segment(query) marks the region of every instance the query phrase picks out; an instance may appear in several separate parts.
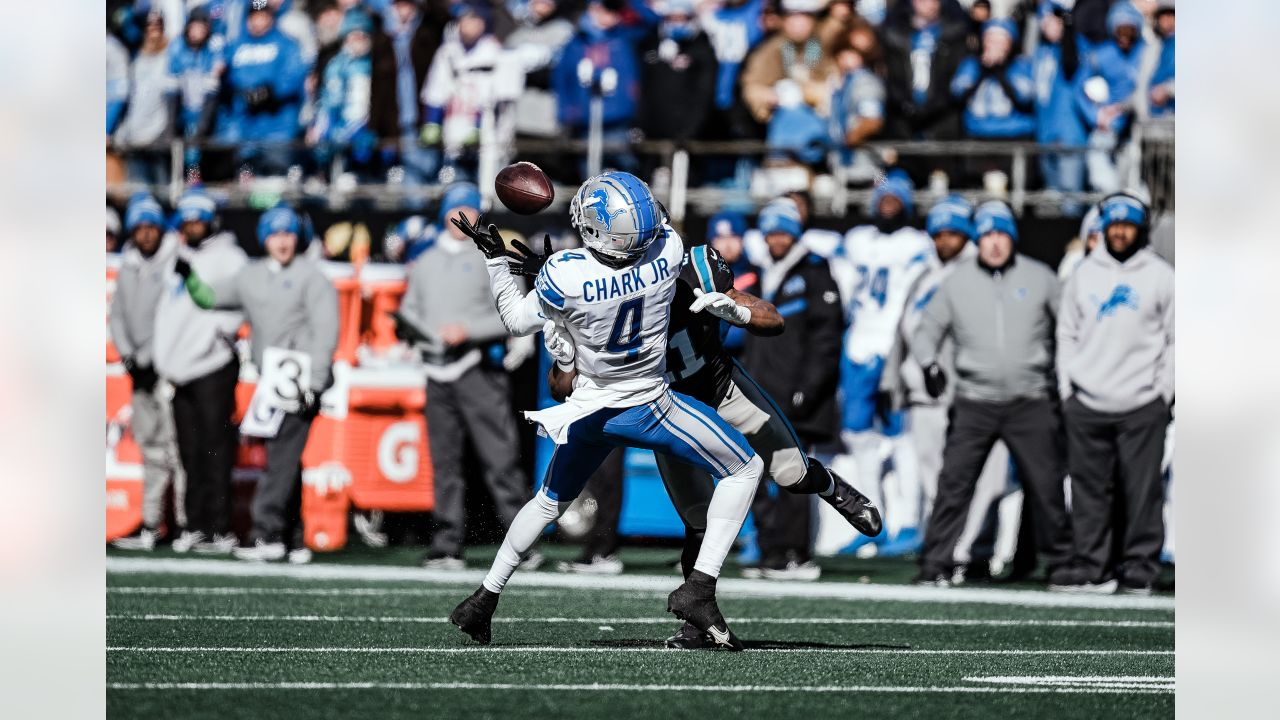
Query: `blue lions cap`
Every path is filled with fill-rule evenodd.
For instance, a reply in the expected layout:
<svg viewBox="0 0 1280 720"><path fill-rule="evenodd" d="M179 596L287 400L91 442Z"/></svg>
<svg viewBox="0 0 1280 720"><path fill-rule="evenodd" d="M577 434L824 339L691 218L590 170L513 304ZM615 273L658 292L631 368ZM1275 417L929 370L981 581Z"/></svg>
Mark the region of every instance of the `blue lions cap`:
<svg viewBox="0 0 1280 720"><path fill-rule="evenodd" d="M989 201L979 205L974 214L974 237L979 238L991 232L1005 232L1016 243L1019 238L1015 219L1009 206L1000 201Z"/></svg>
<svg viewBox="0 0 1280 720"><path fill-rule="evenodd" d="M874 189L871 201L871 213L878 217L880 201L886 194L895 197L900 201L907 216L911 216L914 212L913 198L914 186L906 172L899 169L895 169L889 172L882 182L878 183Z"/></svg>
<svg viewBox="0 0 1280 720"><path fill-rule="evenodd" d="M352 8L345 11L339 31L339 37L344 38L351 32L362 32L370 35L374 27L371 19L363 10L356 8Z"/></svg>
<svg viewBox="0 0 1280 720"><path fill-rule="evenodd" d="M458 208L473 208L478 211L481 207L481 196L478 188L474 183L466 182L456 182L449 186L443 194L438 220L441 224L445 223L451 212Z"/></svg>
<svg viewBox="0 0 1280 720"><path fill-rule="evenodd" d="M261 245L265 246L266 239L273 234L281 232L293 233L299 235L299 250L303 247L302 226L300 218L290 207L279 205L266 211L260 218L257 229L257 236Z"/></svg>
<svg viewBox="0 0 1280 720"><path fill-rule="evenodd" d="M988 32L995 31L1000 31L1008 34L1012 42L1016 43L1019 36L1017 25L1011 20L1006 18L997 18L987 21L983 26L982 31L984 35Z"/></svg>
<svg viewBox="0 0 1280 720"><path fill-rule="evenodd" d="M1140 11L1128 0L1123 0L1112 5L1107 15L1106 22L1108 34L1114 36L1118 28L1127 25L1131 26L1140 31L1143 25L1143 17Z"/></svg>
<svg viewBox="0 0 1280 720"><path fill-rule="evenodd" d="M793 204L771 203L760 212L758 219L759 230L766 235L775 232L784 232L795 238L799 238L802 233L802 227L798 211Z"/></svg>
<svg viewBox="0 0 1280 720"><path fill-rule="evenodd" d="M744 214L732 211L721 211L711 217L707 226L707 240L709 241L718 237L727 236L736 236L740 237L747 231L747 220Z"/></svg>
<svg viewBox="0 0 1280 720"><path fill-rule="evenodd" d="M1100 205L1100 220L1101 228L1104 232L1112 224L1120 222L1130 223L1139 227L1145 227L1147 219L1147 212L1145 206L1136 198L1123 194L1118 194L1104 199Z"/></svg>
<svg viewBox="0 0 1280 720"><path fill-rule="evenodd" d="M131 197L126 209L125 220L125 233L132 233L137 226L144 224L150 224L161 228L165 226L163 210L158 201L148 193L140 192Z"/></svg>
<svg viewBox="0 0 1280 720"><path fill-rule="evenodd" d="M956 194L951 194L939 201L929 210L926 221L926 230L930 236L935 236L942 231L956 231L968 237L973 237L972 205L962 197Z"/></svg>
<svg viewBox="0 0 1280 720"><path fill-rule="evenodd" d="M217 205L213 198L200 188L192 188L182 195L177 205L176 212L179 222L188 222L201 221L211 223L215 220Z"/></svg>

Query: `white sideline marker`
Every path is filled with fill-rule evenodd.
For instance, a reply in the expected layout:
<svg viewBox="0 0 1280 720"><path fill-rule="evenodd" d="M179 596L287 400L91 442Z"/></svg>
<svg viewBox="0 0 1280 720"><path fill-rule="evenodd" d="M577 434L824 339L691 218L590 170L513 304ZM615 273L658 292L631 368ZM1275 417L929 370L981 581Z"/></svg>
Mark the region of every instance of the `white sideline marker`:
<svg viewBox="0 0 1280 720"><path fill-rule="evenodd" d="M972 626L977 627L1086 627L1109 628L1150 628L1173 629L1174 623L1169 621L1041 620L877 618L774 618L745 617L734 620L735 624L805 625L819 622L824 625ZM117 620L155 622L309 622L334 623L442 624L448 621L445 617L291 615L252 615L132 614L108 614L107 620ZM602 618L546 617L500 617L491 619L493 623L520 623L615 625L669 625L676 621L669 617Z"/></svg>
<svg viewBox="0 0 1280 720"><path fill-rule="evenodd" d="M344 682L217 683L134 683L114 682L107 685L108 689L124 691L149 690L169 691L178 690L230 690L234 691L257 690L488 690L622 692L724 692L739 693L754 692L843 693L847 692L905 694L952 693L1002 694L1135 694L1154 695L1172 694L1172 688L1159 687L1147 689L1095 687L1062 687L1054 686L1032 687L936 686L873 686L713 685L629 684L540 684L437 682Z"/></svg>
<svg viewBox="0 0 1280 720"><path fill-rule="evenodd" d="M740 596L789 598L793 597L916 602L1014 605L1018 606L1105 609L1174 610L1174 599L1170 597L1072 595L1036 590L1017 590L954 588L945 589L898 585L880 585L838 582L792 583L764 580L721 578L717 588L721 598ZM274 577L300 580L407 581L433 584L478 585L484 576L484 570L472 570L456 572L426 570L414 567L344 565L319 563L309 565L251 564L231 560L107 557L106 572L117 574L135 573L237 577ZM521 590L528 587L614 591L670 592L680 583L677 575L631 575L592 577L564 574L531 572L514 575L511 585Z"/></svg>
<svg viewBox="0 0 1280 720"><path fill-rule="evenodd" d="M653 653L678 654L682 652L660 647L561 647L539 646L495 646L491 645L441 648L413 647L215 647L119 646L107 646L106 652L144 654L151 653L210 654L214 653L277 654L299 653L406 654L534 653L541 654L566 654ZM909 649L881 648L788 648L750 649L751 653L777 653L945 655L1094 656L1173 656L1173 650L1072 649L1064 650L992 649Z"/></svg>

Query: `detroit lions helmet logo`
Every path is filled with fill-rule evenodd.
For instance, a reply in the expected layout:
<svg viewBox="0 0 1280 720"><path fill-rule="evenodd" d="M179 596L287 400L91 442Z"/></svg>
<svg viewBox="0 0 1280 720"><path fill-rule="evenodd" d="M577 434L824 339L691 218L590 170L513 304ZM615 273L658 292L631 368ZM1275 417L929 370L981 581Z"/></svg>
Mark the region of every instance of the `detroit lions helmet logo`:
<svg viewBox="0 0 1280 720"><path fill-rule="evenodd" d="M594 209L597 221L603 223L607 229L611 229L612 220L616 217L623 214L626 210L622 209L615 210L611 213L607 211L608 195L604 189L597 189L592 193L587 201L582 205L583 209L590 208Z"/></svg>
<svg viewBox="0 0 1280 720"><path fill-rule="evenodd" d="M1097 316L1098 320L1115 314L1120 307L1127 307L1135 311L1139 309L1139 301L1137 293L1128 284L1122 284L1115 287L1107 300L1099 304Z"/></svg>

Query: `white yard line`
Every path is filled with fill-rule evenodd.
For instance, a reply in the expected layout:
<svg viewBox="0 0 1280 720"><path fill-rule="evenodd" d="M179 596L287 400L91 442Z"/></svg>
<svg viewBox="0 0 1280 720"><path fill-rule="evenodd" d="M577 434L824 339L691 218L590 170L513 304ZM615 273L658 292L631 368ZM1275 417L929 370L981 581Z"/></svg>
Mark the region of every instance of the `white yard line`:
<svg viewBox="0 0 1280 720"><path fill-rule="evenodd" d="M107 646L107 652L140 654L159 653L197 654L236 653L254 654L258 653L281 654L295 653L368 654L424 654L521 653L562 654L654 653L680 654L667 648L629 647L616 648L598 647L501 646L473 646L444 648L408 647L243 647L224 646L191 647ZM910 655L1008 655L1031 656L1173 656L1172 650L1122 650L1100 649L1038 650L1016 649L905 649L883 648L806 648L789 649L775 648L748 650L753 653L891 654Z"/></svg>
<svg viewBox="0 0 1280 720"><path fill-rule="evenodd" d="M461 590L453 587L387 588L369 587L314 588L306 587L272 588L264 587L208 586L107 586L107 593L124 595L191 596L245 596L250 595L340 597L430 596L458 596ZM563 597L563 591L550 589L524 588L520 592L520 596L541 597ZM619 594L625 597L651 598L666 595L658 591L648 592L627 591Z"/></svg>
<svg viewBox="0 0 1280 720"><path fill-rule="evenodd" d="M243 691L248 690L485 690L618 692L720 692L743 693L862 693L917 694L946 693L1021 694L1172 694L1172 688L1141 689L1093 687L1002 687L966 686L865 686L725 685L620 684L581 684L426 682L385 683L381 682L188 683L130 683L117 682L106 685L111 690L198 690L202 691L219 690Z"/></svg>
<svg viewBox="0 0 1280 720"><path fill-rule="evenodd" d="M792 597L944 603L974 603L1039 607L1067 607L1101 609L1174 610L1173 597L1070 595L1044 591L958 588L945 589L899 585L883 585L826 582L802 583L723 578L718 583L719 596ZM235 577L273 577L303 580L385 581L410 581L433 584L478 585L485 573L480 570L449 572L398 566L363 566L320 563L300 566L284 564L253 564L227 560L107 557L106 564L107 573L120 574L138 573ZM510 585L519 589L530 587L616 591L670 592L680 583L677 575L625 575L605 577L538 572L517 574Z"/></svg>
<svg viewBox="0 0 1280 720"><path fill-rule="evenodd" d="M975 626L980 627L1085 627L1108 628L1173 628L1175 623L1166 621L1050 620L1011 620L890 618L850 618L743 617L734 620L734 624L825 625ZM283 622L440 624L448 621L444 617L299 615L169 614L108 614L107 620L174 622ZM557 617L500 617L492 619L494 623L536 623L602 625L668 625L678 621L668 617L593 618Z"/></svg>

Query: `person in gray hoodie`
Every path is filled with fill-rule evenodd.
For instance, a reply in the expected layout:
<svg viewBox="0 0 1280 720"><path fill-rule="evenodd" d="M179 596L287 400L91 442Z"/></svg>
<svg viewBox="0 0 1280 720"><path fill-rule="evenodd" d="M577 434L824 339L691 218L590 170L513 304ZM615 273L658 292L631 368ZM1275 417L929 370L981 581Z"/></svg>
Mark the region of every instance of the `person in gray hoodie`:
<svg viewBox="0 0 1280 720"><path fill-rule="evenodd" d="M118 548L151 551L161 538L165 496L171 482L174 488L175 518L180 528L186 525L183 504L185 477L178 456L166 383L159 381L153 362L153 342L156 320L156 308L163 293L176 247L176 239L163 236L164 216L160 204L150 194L140 193L132 198L126 210L125 231L130 241L123 254L109 315L111 337L132 380L131 431L143 457L143 523L137 533L112 543Z"/></svg>
<svg viewBox="0 0 1280 720"><path fill-rule="evenodd" d="M1123 193L1107 197L1100 203L1104 246L1088 255L1064 289L1057 335L1060 394L1063 398L1075 533L1075 557L1071 575L1054 587L1063 590L1110 592L1118 585L1123 592L1150 594L1158 573L1158 560L1164 537L1161 463L1174 392L1174 275L1172 267L1147 246L1149 211L1140 200ZM1113 496L1122 495L1125 517L1122 536L1112 538ZM1111 568L1112 543L1118 544L1119 567Z"/></svg>
<svg viewBox="0 0 1280 720"><path fill-rule="evenodd" d="M250 326L252 359L261 369L266 348L273 347L304 352L310 356L310 376L300 378L299 410L286 413L276 436L266 441L267 465L252 500L253 546L236 548L235 558L253 561L278 561L288 556L291 562L306 562L311 555L301 544L302 527L298 519L301 495L301 457L313 421L319 409L319 395L330 385L333 354L337 345L339 322L337 292L315 262L301 255L307 238L301 218L290 208L279 205L262 214L256 233L268 256L245 265L237 274L207 284L186 261L180 258L175 267L196 305L204 309L241 309Z"/></svg>
<svg viewBox="0 0 1280 720"><path fill-rule="evenodd" d="M465 527L463 456L468 440L478 450L484 478L504 527L509 527L531 494L528 480L520 468L517 426L510 399L509 378L500 361L509 335L493 302L484 259L467 236L448 220L464 214L469 224L477 221L481 199L477 186L463 181L450 186L442 196L437 241L412 264L399 314L418 332L438 342L424 353L428 402L425 409L435 496L431 547L421 563L428 569L464 570L463 546ZM541 562L541 555L533 553L522 567L531 569Z"/></svg>
<svg viewBox="0 0 1280 720"><path fill-rule="evenodd" d="M1054 333L1060 290L1054 272L1038 261L1016 253L1017 229L1011 209L1000 201L990 201L978 207L973 218L979 246L977 259L963 262L944 280L927 306L912 339L910 351L923 370L925 389L936 398L946 390L947 378L938 354L946 336L954 340L956 387L934 506L927 526L918 584L945 585L951 581L954 547L964 526L976 483L996 441L1003 440L1013 457L1032 508L1035 539L1049 566L1051 582L1070 562L1072 547L1063 484L1065 474L1058 411L1053 395Z"/></svg>
<svg viewBox="0 0 1280 720"><path fill-rule="evenodd" d="M172 406L179 451L188 482L185 501L188 529L172 544L176 552L229 554L238 542L230 527L232 494L231 485L238 435L233 419L240 364L234 343L244 315L237 311L201 310L189 296L179 274L170 273L156 313L154 356L157 373L174 386ZM177 205L180 244L176 253L209 283L220 283L234 276L249 262L232 233L219 231L214 199L198 188L184 193Z"/></svg>

